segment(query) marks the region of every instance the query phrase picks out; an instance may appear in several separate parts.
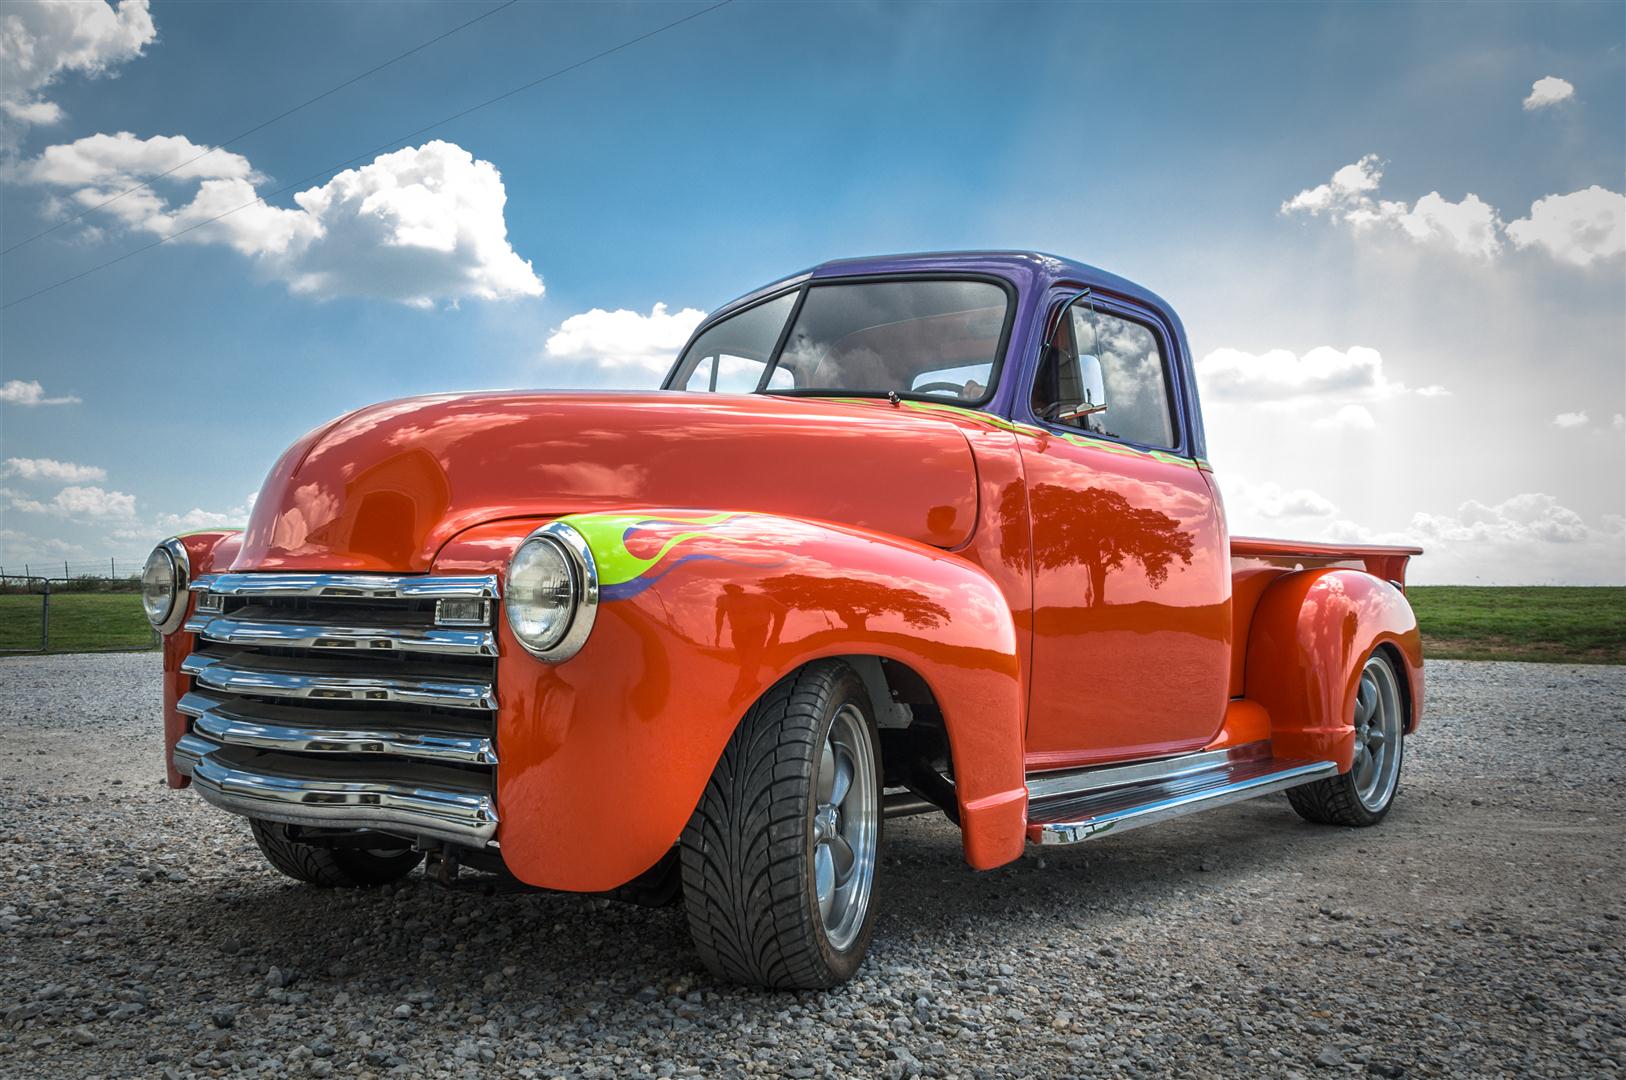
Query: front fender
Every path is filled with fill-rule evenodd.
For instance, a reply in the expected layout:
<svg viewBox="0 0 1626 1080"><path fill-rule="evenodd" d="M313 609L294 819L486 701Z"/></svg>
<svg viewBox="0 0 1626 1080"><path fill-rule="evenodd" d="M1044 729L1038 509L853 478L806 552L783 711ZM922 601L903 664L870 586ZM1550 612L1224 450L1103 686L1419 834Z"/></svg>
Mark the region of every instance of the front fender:
<svg viewBox="0 0 1626 1080"><path fill-rule="evenodd" d="M587 540L600 572L601 599L591 636L577 655L558 666L536 661L500 626L498 799L503 857L513 874L534 885L580 891L612 889L649 868L677 841L738 722L750 705L781 677L820 657L864 654L906 663L928 683L941 707L953 754L966 856L979 869L999 865L1021 854L1025 821L1020 667L1012 615L997 587L982 570L963 559L919 543L801 519L756 513L639 510L566 517Z"/></svg>
<svg viewBox="0 0 1626 1080"><path fill-rule="evenodd" d="M1342 772L1351 769L1354 753L1353 711L1360 672L1367 657L1379 646L1390 647L1407 697L1407 732L1415 731L1423 706L1423 676L1421 644L1416 619L1404 595L1390 583L1358 570L1326 568L1287 574L1269 586L1261 597L1250 630L1244 680L1244 696L1264 706L1271 719L1273 756L1286 759L1336 760Z"/></svg>

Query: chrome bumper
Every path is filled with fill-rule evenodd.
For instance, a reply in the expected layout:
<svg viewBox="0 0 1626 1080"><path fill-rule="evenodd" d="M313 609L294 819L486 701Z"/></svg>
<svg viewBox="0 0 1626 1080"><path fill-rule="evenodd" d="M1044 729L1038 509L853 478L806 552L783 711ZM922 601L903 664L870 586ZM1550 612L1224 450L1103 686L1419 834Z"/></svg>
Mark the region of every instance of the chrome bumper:
<svg viewBox="0 0 1626 1080"><path fill-rule="evenodd" d="M482 846L494 837L498 822L493 792L468 785L465 773L437 766L360 766L352 762L323 762L290 755L225 747L189 733L178 741L173 757L177 771L191 777L194 789L208 802L233 813L280 822L341 829L354 828L430 837L466 846Z"/></svg>
<svg viewBox="0 0 1626 1080"><path fill-rule="evenodd" d="M451 597L492 601L499 595L492 579L362 575L232 574L199 578L190 588L211 594L210 610L195 610L185 625L199 647L180 664L191 685L175 706L190 722L173 750L172 763L206 801L231 812L272 821L332 829L366 829L480 848L494 839L498 824L495 800L496 739L495 636L491 626L454 627L441 624L437 602Z"/></svg>

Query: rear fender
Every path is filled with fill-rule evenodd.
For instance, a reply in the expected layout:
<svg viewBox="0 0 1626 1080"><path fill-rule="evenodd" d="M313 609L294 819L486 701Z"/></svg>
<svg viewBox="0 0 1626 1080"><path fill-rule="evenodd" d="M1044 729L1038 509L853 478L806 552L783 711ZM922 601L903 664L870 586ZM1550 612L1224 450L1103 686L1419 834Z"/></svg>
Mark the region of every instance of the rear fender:
<svg viewBox="0 0 1626 1080"><path fill-rule="evenodd" d="M1263 706L1270 716L1273 754L1279 758L1335 760L1342 772L1351 769L1354 753L1353 709L1360 673L1367 657L1380 646L1390 649L1406 696L1406 732L1415 731L1423 706L1422 652L1416 619L1404 595L1390 583L1360 570L1326 568L1286 574L1268 587L1260 599L1249 634L1243 695Z"/></svg>
<svg viewBox="0 0 1626 1080"><path fill-rule="evenodd" d="M991 578L966 560L919 543L801 519L766 514L652 509L565 517L589 541L600 579L601 598L592 632L579 654L558 665L539 662L522 649L504 621L500 631L498 799L504 860L515 875L532 884L580 892L614 888L649 868L677 841L738 722L753 702L781 678L814 659L845 655L871 655L907 664L927 682L942 710L953 753L965 854L975 868L997 867L1022 853L1025 816L1020 669L1012 613ZM508 551L525 533L509 532Z"/></svg>

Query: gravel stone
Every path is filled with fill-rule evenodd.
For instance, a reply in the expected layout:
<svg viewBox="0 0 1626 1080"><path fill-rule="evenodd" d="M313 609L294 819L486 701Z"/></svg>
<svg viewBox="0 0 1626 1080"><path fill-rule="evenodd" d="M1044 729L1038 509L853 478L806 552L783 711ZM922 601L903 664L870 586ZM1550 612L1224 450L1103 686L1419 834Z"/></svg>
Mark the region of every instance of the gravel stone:
<svg viewBox="0 0 1626 1080"><path fill-rule="evenodd" d="M646 910L597 898L529 891L468 871L450 888L415 875L397 887L357 892L300 887L264 864L242 821L161 784L159 666L155 654L0 658L0 1076L267 1077L817 1077L978 1078L1130 1076L1619 1076L1626 1053L1625 900L1619 838L1626 829L1626 667L1430 662L1425 729L1408 743L1399 803L1383 825L1363 831L1305 825L1278 796L1026 858L986 874L967 869L954 828L926 817L888 823L877 887L881 910L870 957L853 982L828 993L768 993L715 982L695 959L680 910Z"/></svg>

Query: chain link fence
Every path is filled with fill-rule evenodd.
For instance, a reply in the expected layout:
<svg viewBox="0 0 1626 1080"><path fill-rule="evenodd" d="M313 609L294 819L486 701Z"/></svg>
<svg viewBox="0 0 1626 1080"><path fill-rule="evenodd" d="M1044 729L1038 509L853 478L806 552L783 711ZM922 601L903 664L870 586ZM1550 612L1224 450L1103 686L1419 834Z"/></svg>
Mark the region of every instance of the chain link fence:
<svg viewBox="0 0 1626 1080"><path fill-rule="evenodd" d="M9 562L0 564L0 577L37 577L59 582L86 580L127 583L133 588L139 588L139 579L144 563L143 559L122 559L111 558L79 561L60 560Z"/></svg>
<svg viewBox="0 0 1626 1080"><path fill-rule="evenodd" d="M24 653L117 651L158 648L162 641L146 618L139 595L142 561L111 559L103 561L0 564L0 655Z"/></svg>
<svg viewBox="0 0 1626 1080"><path fill-rule="evenodd" d="M49 647L49 629L50 581L42 577L22 575L0 574L0 653L47 652Z"/></svg>

